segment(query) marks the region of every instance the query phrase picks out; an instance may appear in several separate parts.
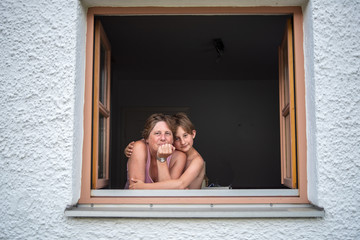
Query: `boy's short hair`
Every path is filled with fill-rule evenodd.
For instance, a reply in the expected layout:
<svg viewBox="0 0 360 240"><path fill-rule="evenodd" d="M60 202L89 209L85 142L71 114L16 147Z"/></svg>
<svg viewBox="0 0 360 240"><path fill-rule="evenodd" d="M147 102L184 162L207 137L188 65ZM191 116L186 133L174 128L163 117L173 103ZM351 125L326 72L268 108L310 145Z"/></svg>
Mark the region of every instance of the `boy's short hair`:
<svg viewBox="0 0 360 240"><path fill-rule="evenodd" d="M183 128L184 131L190 134L192 134L192 131L195 130L195 127L186 114L182 112L180 112L173 115L173 118L175 122L176 131L179 126Z"/></svg>

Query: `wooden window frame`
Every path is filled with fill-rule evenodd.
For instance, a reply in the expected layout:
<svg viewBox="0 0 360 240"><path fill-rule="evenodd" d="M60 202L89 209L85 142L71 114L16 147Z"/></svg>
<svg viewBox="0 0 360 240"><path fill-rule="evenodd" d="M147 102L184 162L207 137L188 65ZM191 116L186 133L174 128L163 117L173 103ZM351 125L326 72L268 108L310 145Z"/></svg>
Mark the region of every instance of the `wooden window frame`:
<svg viewBox="0 0 360 240"><path fill-rule="evenodd" d="M307 184L306 133L305 88L304 60L303 41L303 19L301 7L119 7L115 8L107 7L88 8L87 19L86 52L85 79L84 129L82 167L81 190L79 204L227 204L282 203L309 203L307 196ZM298 196L275 196L271 197L251 196L212 197L208 196L201 197L197 196L191 197L170 197L166 196L152 197L121 197L91 196L91 165L92 103L93 75L94 17L97 15L114 15L118 16L125 15L182 15L223 15L252 14L273 15L284 14L293 16L294 68L295 83L296 119L297 135L296 133L297 156L297 162Z"/></svg>
<svg viewBox="0 0 360 240"><path fill-rule="evenodd" d="M288 19L286 25L285 32L279 50L279 96L280 112L279 116L280 122L281 154L281 183L288 187L293 189L297 188L297 166L296 162L297 157L296 148L296 132L295 109L295 96L294 77L293 44L293 34L292 19ZM287 130L287 116L290 126Z"/></svg>
<svg viewBox="0 0 360 240"><path fill-rule="evenodd" d="M108 39L100 21L97 21L94 29L94 56L93 97L93 133L92 140L93 144L92 155L92 189L100 189L106 187L109 183L109 160L110 126L110 95L111 55L111 47ZM99 162L99 124L100 115L105 118L105 134L104 141L105 148L104 153L105 155L102 161L103 169L103 176L101 179L98 174ZM105 53L105 61L104 65L105 71L105 90L104 88L105 96L104 103L102 103L100 99L101 65L101 59L100 55L102 46L104 47Z"/></svg>

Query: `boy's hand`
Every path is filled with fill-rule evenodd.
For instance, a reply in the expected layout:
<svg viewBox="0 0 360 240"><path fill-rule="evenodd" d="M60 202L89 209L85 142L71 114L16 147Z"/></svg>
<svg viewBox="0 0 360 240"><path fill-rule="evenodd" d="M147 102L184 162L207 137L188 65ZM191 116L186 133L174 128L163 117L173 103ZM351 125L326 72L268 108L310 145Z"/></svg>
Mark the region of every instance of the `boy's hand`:
<svg viewBox="0 0 360 240"><path fill-rule="evenodd" d="M128 158L130 158L131 155L133 150L134 142L133 140L132 142L130 142L127 146L124 151L125 156Z"/></svg>
<svg viewBox="0 0 360 240"><path fill-rule="evenodd" d="M129 189L142 189L143 187L144 182L140 181L142 180L135 179L131 179L129 187Z"/></svg>

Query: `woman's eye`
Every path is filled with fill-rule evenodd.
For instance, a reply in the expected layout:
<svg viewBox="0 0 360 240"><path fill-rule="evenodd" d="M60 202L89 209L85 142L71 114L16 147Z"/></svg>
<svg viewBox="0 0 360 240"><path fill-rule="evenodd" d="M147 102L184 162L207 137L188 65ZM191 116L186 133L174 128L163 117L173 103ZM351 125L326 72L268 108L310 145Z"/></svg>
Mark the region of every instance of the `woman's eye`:
<svg viewBox="0 0 360 240"><path fill-rule="evenodd" d="M155 132L155 135L160 135L160 132Z"/></svg>
<svg viewBox="0 0 360 240"><path fill-rule="evenodd" d="M167 135L171 135L171 133L169 132L164 133Z"/></svg>

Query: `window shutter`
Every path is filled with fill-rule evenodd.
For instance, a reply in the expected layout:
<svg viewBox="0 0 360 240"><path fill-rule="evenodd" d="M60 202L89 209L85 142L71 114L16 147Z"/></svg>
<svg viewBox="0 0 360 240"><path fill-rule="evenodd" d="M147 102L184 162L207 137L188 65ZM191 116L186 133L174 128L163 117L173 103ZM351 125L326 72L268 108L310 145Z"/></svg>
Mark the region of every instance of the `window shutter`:
<svg viewBox="0 0 360 240"><path fill-rule="evenodd" d="M93 97L93 126L92 169L92 189L98 189L106 187L109 183L109 153L110 119L110 79L111 49L110 44L99 19L95 24L94 53L94 64Z"/></svg>
<svg viewBox="0 0 360 240"><path fill-rule="evenodd" d="M286 28L282 42L279 48L279 81L280 115L280 127L281 149L281 183L290 188L297 188L297 163L296 140L295 106L294 64L293 49L293 33L292 20L288 18Z"/></svg>

